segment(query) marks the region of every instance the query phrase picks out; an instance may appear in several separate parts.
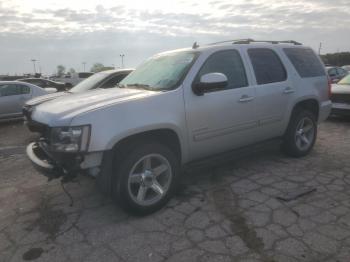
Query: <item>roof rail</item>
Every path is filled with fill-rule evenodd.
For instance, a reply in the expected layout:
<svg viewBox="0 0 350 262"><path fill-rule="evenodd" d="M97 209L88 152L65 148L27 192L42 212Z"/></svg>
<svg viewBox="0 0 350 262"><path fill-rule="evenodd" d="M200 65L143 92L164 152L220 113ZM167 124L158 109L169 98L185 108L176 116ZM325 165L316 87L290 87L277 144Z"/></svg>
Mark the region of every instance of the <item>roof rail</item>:
<svg viewBox="0 0 350 262"><path fill-rule="evenodd" d="M276 44L285 43L297 45L302 45L302 43L297 42L293 40L284 40L280 41L276 40L255 40L251 39L247 38L249 39L242 39L230 40L218 42L212 43L208 45L213 45L225 43L239 44L243 44L258 43L267 43Z"/></svg>

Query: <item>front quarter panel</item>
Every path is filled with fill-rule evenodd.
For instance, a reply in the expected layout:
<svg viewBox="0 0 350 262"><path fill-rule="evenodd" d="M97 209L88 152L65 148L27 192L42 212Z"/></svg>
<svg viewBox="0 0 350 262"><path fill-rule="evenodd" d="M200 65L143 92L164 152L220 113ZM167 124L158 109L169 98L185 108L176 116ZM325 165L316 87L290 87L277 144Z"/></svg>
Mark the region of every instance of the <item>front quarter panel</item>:
<svg viewBox="0 0 350 262"><path fill-rule="evenodd" d="M156 94L148 97L132 100L87 112L74 117L71 123L72 126L91 124L91 134L89 148L88 152L103 151L112 149L117 142L131 135L153 130L162 129L172 129L178 136L181 147L183 160L187 158L187 150L184 135L186 130L185 123L185 116L182 89L181 87L174 90L165 92L159 92Z"/></svg>

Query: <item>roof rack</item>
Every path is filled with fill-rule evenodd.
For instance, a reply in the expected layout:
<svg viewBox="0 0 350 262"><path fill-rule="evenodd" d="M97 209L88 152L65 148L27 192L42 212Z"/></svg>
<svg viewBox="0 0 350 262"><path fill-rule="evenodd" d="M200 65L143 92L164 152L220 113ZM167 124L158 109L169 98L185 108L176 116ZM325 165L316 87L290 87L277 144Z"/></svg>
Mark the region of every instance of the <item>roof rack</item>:
<svg viewBox="0 0 350 262"><path fill-rule="evenodd" d="M277 44L284 43L298 45L302 45L302 43L297 42L293 40L284 40L280 41L274 40L255 40L251 39L247 38L249 39L243 39L229 40L218 42L212 43L208 45L213 45L225 43L240 44L260 43L266 43Z"/></svg>

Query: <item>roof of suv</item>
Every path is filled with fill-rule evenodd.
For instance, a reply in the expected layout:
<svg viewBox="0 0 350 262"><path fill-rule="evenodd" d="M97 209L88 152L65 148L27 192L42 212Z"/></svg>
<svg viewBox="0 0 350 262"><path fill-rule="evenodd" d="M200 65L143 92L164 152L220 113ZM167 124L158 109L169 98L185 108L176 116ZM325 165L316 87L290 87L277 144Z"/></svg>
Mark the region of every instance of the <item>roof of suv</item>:
<svg viewBox="0 0 350 262"><path fill-rule="evenodd" d="M181 51L188 51L195 50L202 51L214 49L219 49L223 47L231 47L236 45L239 46L262 47L270 47L268 48L275 47L284 47L303 48L307 48L307 47L298 42L292 40L280 41L266 41L247 39L242 39L240 40L231 40L212 43L203 45L198 45L196 41L192 47L173 50L172 51L168 51L161 53L163 54Z"/></svg>

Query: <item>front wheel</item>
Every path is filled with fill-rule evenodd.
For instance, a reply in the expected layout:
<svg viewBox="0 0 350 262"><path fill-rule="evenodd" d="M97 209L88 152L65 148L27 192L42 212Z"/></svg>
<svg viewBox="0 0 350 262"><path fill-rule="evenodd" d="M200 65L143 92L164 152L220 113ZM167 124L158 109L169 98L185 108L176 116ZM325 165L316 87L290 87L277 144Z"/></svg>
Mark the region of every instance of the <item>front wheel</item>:
<svg viewBox="0 0 350 262"><path fill-rule="evenodd" d="M142 215L151 213L163 207L170 199L175 189L179 170L179 162L175 154L166 146L156 143L144 144L135 146L127 151L127 155L121 158L119 157L116 163L117 176L113 184L113 194L116 199L125 210L134 214Z"/></svg>
<svg viewBox="0 0 350 262"><path fill-rule="evenodd" d="M295 112L292 116L286 133L284 139L283 148L286 153L291 156L296 157L301 157L307 155L312 149L316 140L317 134L317 124L315 115L312 112L304 110L300 110Z"/></svg>

